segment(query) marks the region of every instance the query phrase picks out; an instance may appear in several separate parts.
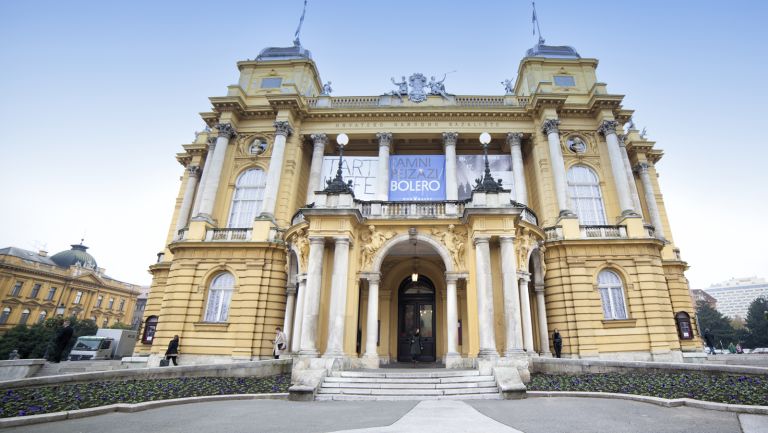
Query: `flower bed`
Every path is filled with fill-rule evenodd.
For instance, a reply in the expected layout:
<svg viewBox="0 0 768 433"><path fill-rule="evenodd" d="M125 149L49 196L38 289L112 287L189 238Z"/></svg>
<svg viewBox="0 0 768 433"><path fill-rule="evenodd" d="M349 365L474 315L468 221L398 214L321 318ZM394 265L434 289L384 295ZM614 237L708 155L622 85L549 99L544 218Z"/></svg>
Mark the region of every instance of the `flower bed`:
<svg viewBox="0 0 768 433"><path fill-rule="evenodd" d="M680 372L678 373L640 373L623 374L617 373L569 375L534 374L528 387L529 391L575 391L632 394L659 397L668 399L685 398L724 403L750 405L768 405L768 376L733 375Z"/></svg>
<svg viewBox="0 0 768 433"><path fill-rule="evenodd" d="M200 396L234 394L269 393L287 392L290 382L290 375L280 375L271 377L251 378L229 377L202 377L144 380L103 381L81 384L72 384L35 388L11 389L5 391L0 399L0 417L12 417L88 408L118 403L137 403L149 401Z"/></svg>

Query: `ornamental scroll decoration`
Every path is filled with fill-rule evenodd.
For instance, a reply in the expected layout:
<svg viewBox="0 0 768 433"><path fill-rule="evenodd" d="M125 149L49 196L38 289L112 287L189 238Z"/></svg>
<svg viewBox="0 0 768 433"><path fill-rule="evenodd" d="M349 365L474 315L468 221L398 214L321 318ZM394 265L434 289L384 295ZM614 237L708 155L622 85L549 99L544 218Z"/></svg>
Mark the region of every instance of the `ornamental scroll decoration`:
<svg viewBox="0 0 768 433"><path fill-rule="evenodd" d="M309 241L306 228L304 228L296 232L292 237L291 243L295 248L298 254L298 258L301 266L300 267L302 271L307 272L307 263L309 251Z"/></svg>
<svg viewBox="0 0 768 433"><path fill-rule="evenodd" d="M376 253L386 241L394 237L396 233L393 231L386 232L377 230L373 224L368 226L369 232L362 232L360 236L361 240L361 269L367 269L371 264Z"/></svg>
<svg viewBox="0 0 768 433"><path fill-rule="evenodd" d="M518 269L525 272L528 272L528 259L531 251L538 245L538 241L530 230L525 228L519 228L517 235Z"/></svg>
<svg viewBox="0 0 768 433"><path fill-rule="evenodd" d="M452 257L455 268L458 270L464 269L464 250L467 239L467 232L457 230L455 226L452 224L445 230L434 228L431 231L432 236L440 240L450 252Z"/></svg>

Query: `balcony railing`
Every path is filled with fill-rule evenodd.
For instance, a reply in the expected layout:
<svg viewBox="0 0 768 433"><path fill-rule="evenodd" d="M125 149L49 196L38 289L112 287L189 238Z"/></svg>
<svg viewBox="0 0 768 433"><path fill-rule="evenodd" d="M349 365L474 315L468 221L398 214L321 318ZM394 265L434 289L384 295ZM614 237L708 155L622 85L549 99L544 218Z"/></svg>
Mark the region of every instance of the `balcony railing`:
<svg viewBox="0 0 768 433"><path fill-rule="evenodd" d="M532 224L538 226L538 221L536 215L527 207L522 210L521 214L521 218L522 220Z"/></svg>
<svg viewBox="0 0 768 433"><path fill-rule="evenodd" d="M380 96L352 96L330 97L319 97L307 98L307 103L310 108L364 108L387 107L394 105L401 105L401 100L390 95L382 95ZM461 107L522 107L526 106L530 98L529 97L509 95L505 96L483 95L458 95L453 97L452 101L446 101L448 105L453 105ZM403 99L407 100L407 96Z"/></svg>
<svg viewBox="0 0 768 433"><path fill-rule="evenodd" d="M425 218L430 219L453 218L463 213L466 202L462 201L420 202L408 201L358 201L358 208L364 217L383 218Z"/></svg>
<svg viewBox="0 0 768 433"><path fill-rule="evenodd" d="M626 238L627 236L626 226L598 225L581 225L580 228L582 238Z"/></svg>
<svg viewBox="0 0 768 433"><path fill-rule="evenodd" d="M227 228L219 229L213 228L215 229L207 229L206 234L205 241L211 242L212 241L247 241L251 240L252 230L251 228Z"/></svg>

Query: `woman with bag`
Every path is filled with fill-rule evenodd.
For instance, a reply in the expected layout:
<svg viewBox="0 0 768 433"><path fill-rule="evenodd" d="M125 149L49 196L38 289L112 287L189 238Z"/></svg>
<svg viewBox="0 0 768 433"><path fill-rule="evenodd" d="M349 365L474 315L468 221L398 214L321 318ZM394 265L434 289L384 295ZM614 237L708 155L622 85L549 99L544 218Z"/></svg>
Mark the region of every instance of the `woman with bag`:
<svg viewBox="0 0 768 433"><path fill-rule="evenodd" d="M279 359L280 354L286 349L287 339L286 333L282 332L281 327L276 327L275 330L276 332L274 342L274 346L273 353L275 359Z"/></svg>
<svg viewBox="0 0 768 433"><path fill-rule="evenodd" d="M174 366L178 366L177 357L179 353L179 336L175 335L169 343L168 348L165 354L166 358L165 357L166 362L165 365L170 365L170 361L172 361Z"/></svg>

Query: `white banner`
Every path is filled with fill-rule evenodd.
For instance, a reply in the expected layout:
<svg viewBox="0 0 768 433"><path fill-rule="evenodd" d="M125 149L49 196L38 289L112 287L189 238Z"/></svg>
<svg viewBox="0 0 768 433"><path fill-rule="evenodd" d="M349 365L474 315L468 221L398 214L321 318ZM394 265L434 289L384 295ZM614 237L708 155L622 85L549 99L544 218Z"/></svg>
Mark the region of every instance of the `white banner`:
<svg viewBox="0 0 768 433"><path fill-rule="evenodd" d="M378 157L368 157L344 156L342 164L342 175L345 182L352 179L354 194L356 199L367 201L376 200L376 181L378 165ZM326 181L335 178L338 167L339 156L324 156L322 170L322 177L320 190L324 189L326 185Z"/></svg>
<svg viewBox="0 0 768 433"><path fill-rule="evenodd" d="M471 192L476 184L475 180L484 176L485 168L483 155L457 155L457 173L458 199L463 200L471 198ZM505 189L514 190L513 182L512 163L510 155L488 155L490 171L495 180L502 180L502 187Z"/></svg>

